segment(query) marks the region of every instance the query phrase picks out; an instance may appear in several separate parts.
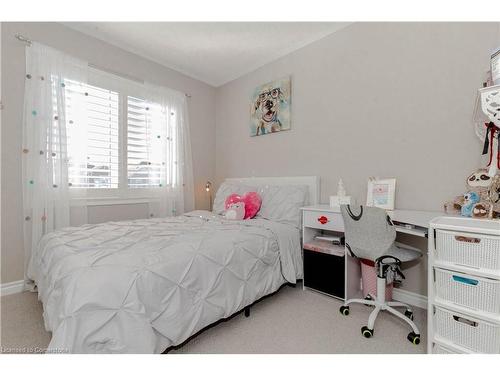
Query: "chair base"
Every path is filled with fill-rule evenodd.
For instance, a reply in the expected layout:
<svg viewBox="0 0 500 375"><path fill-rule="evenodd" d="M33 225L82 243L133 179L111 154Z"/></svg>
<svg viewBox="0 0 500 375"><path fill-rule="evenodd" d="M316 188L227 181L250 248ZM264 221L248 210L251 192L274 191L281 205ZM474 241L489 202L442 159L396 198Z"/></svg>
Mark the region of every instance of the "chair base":
<svg viewBox="0 0 500 375"><path fill-rule="evenodd" d="M385 278L377 277L377 297L370 295L371 299L348 299L339 311L344 315L349 315L348 308L349 304L357 303L370 306L374 306L375 308L369 316L367 326L362 328L362 332L365 337L372 337L374 326L376 319L381 311L386 311L401 319L407 323L413 330L407 338L415 344L418 344L420 335L418 328L410 317L413 316L411 307L404 303L396 301L385 301L385 288L386 282ZM403 306L406 310L404 314L394 308ZM370 335L364 333L368 331ZM413 339L417 336L418 340Z"/></svg>

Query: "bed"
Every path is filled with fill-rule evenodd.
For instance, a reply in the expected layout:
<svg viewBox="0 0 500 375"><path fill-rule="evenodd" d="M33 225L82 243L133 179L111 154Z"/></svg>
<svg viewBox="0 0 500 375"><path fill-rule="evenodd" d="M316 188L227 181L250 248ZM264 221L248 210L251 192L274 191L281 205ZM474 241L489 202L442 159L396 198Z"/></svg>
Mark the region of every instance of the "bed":
<svg viewBox="0 0 500 375"><path fill-rule="evenodd" d="M274 220L272 215L288 213L268 209L272 204L263 199L262 212L270 217L260 216L252 220L230 221L215 213L207 211L195 211L176 217L115 222L66 228L44 235L30 261L29 276L36 282L39 299L43 302L45 328L53 334L47 352L96 353L160 353L169 347L179 345L204 328L241 310L263 297L276 292L284 283L294 283L302 277L302 262L300 245L300 225L279 220L280 216ZM223 185L251 186L260 189L303 188L307 189L307 203L317 203L319 195L318 177L290 177L286 178L259 178L227 179ZM279 194L279 204L293 194ZM221 196L219 192L213 207L220 204Z"/></svg>

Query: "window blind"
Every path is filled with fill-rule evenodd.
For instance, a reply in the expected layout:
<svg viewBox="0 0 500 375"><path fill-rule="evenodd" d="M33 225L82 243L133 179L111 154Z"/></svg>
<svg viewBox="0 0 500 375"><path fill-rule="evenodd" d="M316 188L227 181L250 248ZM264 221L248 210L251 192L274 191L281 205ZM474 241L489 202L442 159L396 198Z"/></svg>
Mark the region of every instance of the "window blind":
<svg viewBox="0 0 500 375"><path fill-rule="evenodd" d="M84 188L118 188L119 178L119 94L111 90L65 79L65 96L68 164L69 183L71 187Z"/></svg>
<svg viewBox="0 0 500 375"><path fill-rule="evenodd" d="M148 102L144 99L128 96L127 99L127 167L128 187L133 188L148 188L163 187L167 186L170 182L166 175L167 168L164 166L173 164L168 152L169 146L172 142L172 137L168 121L167 115L160 105Z"/></svg>

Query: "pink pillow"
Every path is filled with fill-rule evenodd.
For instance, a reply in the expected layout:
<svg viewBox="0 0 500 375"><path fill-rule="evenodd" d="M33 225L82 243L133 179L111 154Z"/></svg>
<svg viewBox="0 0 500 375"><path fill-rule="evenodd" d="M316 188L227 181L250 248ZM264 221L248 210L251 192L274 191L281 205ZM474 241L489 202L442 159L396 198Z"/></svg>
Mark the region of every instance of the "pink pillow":
<svg viewBox="0 0 500 375"><path fill-rule="evenodd" d="M244 219L250 219L254 217L260 209L262 200L260 196L255 192L249 192L241 196L237 194L232 194L227 197L225 201L225 208L227 209L230 204L241 202L245 203L245 214Z"/></svg>

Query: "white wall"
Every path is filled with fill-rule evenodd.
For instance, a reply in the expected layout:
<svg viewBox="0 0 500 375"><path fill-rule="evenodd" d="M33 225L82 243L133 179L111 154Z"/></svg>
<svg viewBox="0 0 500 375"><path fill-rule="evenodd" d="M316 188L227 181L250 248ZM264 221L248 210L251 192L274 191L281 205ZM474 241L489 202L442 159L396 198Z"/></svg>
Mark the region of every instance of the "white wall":
<svg viewBox="0 0 500 375"><path fill-rule="evenodd" d="M78 32L56 23L13 23L3 22L2 27L2 99L6 107L2 112L2 171L1 219L2 223L1 276L0 282L4 283L22 279L24 265L21 172L22 122L25 72L25 45L13 37L17 33L86 60L98 66L191 94L191 98L188 102L190 118L195 188L195 207L200 208L208 208L208 200L204 187L206 180L213 180L215 173L215 89L208 85L138 56ZM140 205L127 206L121 205L112 208L117 218L143 217L144 213ZM89 220L102 221L99 208L93 207L89 211Z"/></svg>
<svg viewBox="0 0 500 375"><path fill-rule="evenodd" d="M374 176L397 178L396 208L441 210L443 202L463 192L467 174L480 165L482 145L475 135L471 120L476 92L483 82L488 67L490 50L500 43L497 23L356 23L219 88L216 97L216 174L218 184L226 177L315 175L321 176L321 201L328 202L328 196L335 193L338 179L342 176L347 191L364 204L366 199L367 177ZM249 137L249 97L256 86L286 75L292 75L292 130L258 137ZM412 291L426 294L425 259L418 265L411 267L405 287ZM425 251L425 241L418 241L418 245Z"/></svg>

